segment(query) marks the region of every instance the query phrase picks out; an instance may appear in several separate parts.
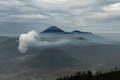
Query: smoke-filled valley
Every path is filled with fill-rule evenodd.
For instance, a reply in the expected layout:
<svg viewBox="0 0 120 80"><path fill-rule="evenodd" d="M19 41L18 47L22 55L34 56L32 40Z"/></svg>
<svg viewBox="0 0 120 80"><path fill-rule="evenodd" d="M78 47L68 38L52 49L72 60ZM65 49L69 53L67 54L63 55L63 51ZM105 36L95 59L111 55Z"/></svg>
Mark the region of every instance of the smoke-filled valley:
<svg viewBox="0 0 120 80"><path fill-rule="evenodd" d="M96 35L92 33L87 33L83 32L81 33L77 32L73 33L44 33L38 33L35 31L30 31L30 32L23 34L20 35L20 37L12 37L3 38L5 37L0 37L1 42L0 43L0 80L49 80L54 80L59 76L72 73L76 71L90 70L93 72L99 71L103 71L104 72L112 69L116 67L120 67L119 59L120 57L120 43L115 41L112 41Z"/></svg>

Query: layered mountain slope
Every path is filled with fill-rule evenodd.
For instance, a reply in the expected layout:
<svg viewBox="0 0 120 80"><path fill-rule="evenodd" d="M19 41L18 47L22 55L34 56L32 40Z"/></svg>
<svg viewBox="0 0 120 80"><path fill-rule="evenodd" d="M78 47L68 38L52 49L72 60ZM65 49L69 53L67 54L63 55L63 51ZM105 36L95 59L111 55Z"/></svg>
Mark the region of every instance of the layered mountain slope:
<svg viewBox="0 0 120 80"><path fill-rule="evenodd" d="M56 48L49 48L47 49L46 49L40 52L40 53L33 57L27 60L26 64L32 67L46 69L59 69L64 67L64 68L72 66L77 64L77 59L74 58L68 54L61 50Z"/></svg>

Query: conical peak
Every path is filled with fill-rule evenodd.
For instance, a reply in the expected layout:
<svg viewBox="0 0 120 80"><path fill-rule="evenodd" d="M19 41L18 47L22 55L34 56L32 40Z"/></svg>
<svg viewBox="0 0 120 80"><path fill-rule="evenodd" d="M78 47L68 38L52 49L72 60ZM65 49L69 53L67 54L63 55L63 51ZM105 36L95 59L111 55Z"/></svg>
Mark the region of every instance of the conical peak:
<svg viewBox="0 0 120 80"><path fill-rule="evenodd" d="M64 31L56 26L52 26L48 28L41 33L59 33L57 32L61 33L64 32Z"/></svg>

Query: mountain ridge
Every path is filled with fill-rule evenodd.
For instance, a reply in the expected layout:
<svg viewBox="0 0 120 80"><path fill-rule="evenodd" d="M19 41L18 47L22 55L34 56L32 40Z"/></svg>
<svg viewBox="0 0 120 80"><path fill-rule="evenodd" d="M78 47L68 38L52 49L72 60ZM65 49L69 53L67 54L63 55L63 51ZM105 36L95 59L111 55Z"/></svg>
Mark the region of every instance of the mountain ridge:
<svg viewBox="0 0 120 80"><path fill-rule="evenodd" d="M63 30L56 26L51 26L49 27L40 33L56 33L69 34L76 34L74 33L83 34L93 34L90 32L85 32L77 30L75 30L71 32L67 32Z"/></svg>

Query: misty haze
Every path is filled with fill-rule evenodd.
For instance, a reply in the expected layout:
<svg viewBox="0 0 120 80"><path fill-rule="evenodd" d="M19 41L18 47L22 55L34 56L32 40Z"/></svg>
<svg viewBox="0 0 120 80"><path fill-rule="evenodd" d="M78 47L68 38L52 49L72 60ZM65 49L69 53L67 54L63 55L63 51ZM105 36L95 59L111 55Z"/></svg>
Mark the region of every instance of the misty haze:
<svg viewBox="0 0 120 80"><path fill-rule="evenodd" d="M110 40L104 37L99 36L90 32L84 32L76 30L71 32L66 32L56 26L52 26L40 33L37 32L33 30L26 33L22 34L18 37L1 37L0 47L1 63L0 61L1 67L0 66L1 73L0 78L4 80L8 80L10 79L12 80L31 79L31 77L37 79L37 78L44 79L50 79L48 80L54 79L58 76L68 73L72 73L76 71L81 71L86 70L84 71L90 70L94 72L100 71L104 71L104 72L115 68L120 66L119 59L120 55L119 53L120 51L119 46L120 48L120 43L117 41Z"/></svg>
<svg viewBox="0 0 120 80"><path fill-rule="evenodd" d="M90 0L92 1L84 0L30 0L32 1L26 0L27 1L19 0L0 0L0 6L1 4L0 13L0 80L119 80L120 70L120 26L119 22L120 18L120 1L116 0L112 1L112 0L107 1L101 0ZM87 75L90 78L86 78Z"/></svg>

